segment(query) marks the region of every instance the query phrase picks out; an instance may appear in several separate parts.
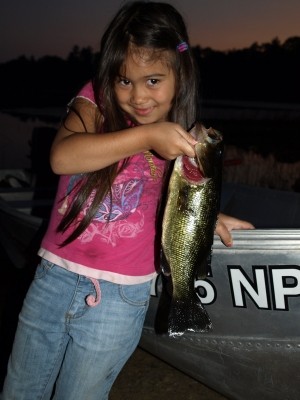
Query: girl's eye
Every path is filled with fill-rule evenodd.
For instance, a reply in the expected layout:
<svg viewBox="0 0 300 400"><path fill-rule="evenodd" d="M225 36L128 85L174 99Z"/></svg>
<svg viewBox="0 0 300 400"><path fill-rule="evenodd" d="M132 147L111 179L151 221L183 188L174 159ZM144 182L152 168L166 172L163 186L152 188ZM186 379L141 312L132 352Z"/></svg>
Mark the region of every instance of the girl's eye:
<svg viewBox="0 0 300 400"><path fill-rule="evenodd" d="M130 85L131 82L127 79L123 78L119 78L119 84L123 86L127 86Z"/></svg>
<svg viewBox="0 0 300 400"><path fill-rule="evenodd" d="M159 82L159 80L154 78L148 80L148 84L151 86L154 86L158 84Z"/></svg>

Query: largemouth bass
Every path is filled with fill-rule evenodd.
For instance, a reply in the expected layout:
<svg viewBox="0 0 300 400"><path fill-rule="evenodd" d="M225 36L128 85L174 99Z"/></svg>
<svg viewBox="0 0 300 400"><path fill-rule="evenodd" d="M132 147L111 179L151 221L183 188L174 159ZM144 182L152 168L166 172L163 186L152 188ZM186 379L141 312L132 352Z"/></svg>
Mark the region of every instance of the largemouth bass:
<svg viewBox="0 0 300 400"><path fill-rule="evenodd" d="M197 122L190 132L198 142L195 146L196 158L181 156L176 159L170 178L168 189L167 200L163 216L162 227L162 263L164 272L171 274L173 290L168 325L169 336L181 335L186 331L202 332L210 330L212 326L210 319L194 287L196 276L202 279L206 278L208 265L211 254L214 234L220 203L222 168L223 142L221 133L211 128L207 129Z"/></svg>

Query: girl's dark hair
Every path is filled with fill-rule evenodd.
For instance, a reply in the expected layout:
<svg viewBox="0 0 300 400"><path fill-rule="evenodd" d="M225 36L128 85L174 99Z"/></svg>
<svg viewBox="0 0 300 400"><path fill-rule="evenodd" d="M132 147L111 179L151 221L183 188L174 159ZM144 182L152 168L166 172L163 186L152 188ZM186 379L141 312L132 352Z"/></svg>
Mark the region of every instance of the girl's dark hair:
<svg viewBox="0 0 300 400"><path fill-rule="evenodd" d="M182 17L172 5L166 3L142 1L127 2L115 16L108 26L102 38L97 72L93 80L93 86L96 102L100 111L97 125L97 131L103 134L128 128L128 121L118 104L114 89L115 81L127 56L130 46L136 48L146 48L153 51L153 57L159 57L161 53L167 51L169 56L167 62L175 76L176 87L172 106L168 116L169 121L178 123L186 129L192 125L196 118L198 107L198 75L189 42L186 26ZM95 214L103 198L109 193L111 198L111 184L120 170L117 163L97 171L85 174L83 187L78 193L69 212L64 216L57 231L64 231L71 225L93 191L95 195L88 213L62 245L68 244L81 234L88 226ZM184 41L188 46L187 50L181 52L177 50L177 46ZM123 166L125 165L127 160L123 160Z"/></svg>

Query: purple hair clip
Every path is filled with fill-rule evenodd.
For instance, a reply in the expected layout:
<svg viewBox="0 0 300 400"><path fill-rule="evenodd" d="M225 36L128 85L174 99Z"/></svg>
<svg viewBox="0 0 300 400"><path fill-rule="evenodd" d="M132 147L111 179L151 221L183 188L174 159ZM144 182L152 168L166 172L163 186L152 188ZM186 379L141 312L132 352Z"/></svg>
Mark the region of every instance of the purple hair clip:
<svg viewBox="0 0 300 400"><path fill-rule="evenodd" d="M183 52L187 50L188 48L188 44L184 41L182 42L178 45L177 44L177 49L179 52Z"/></svg>

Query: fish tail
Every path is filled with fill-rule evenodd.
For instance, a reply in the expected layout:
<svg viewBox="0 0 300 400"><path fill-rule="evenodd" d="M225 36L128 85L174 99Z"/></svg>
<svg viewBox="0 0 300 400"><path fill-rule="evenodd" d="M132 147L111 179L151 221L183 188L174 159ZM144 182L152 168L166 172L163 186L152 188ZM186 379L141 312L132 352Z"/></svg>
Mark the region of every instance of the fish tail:
<svg viewBox="0 0 300 400"><path fill-rule="evenodd" d="M197 295L195 294L191 300L185 301L173 299L170 312L168 330L169 336L179 336L183 335L186 331L197 332L207 332L212 328L212 324L210 318L208 314Z"/></svg>

